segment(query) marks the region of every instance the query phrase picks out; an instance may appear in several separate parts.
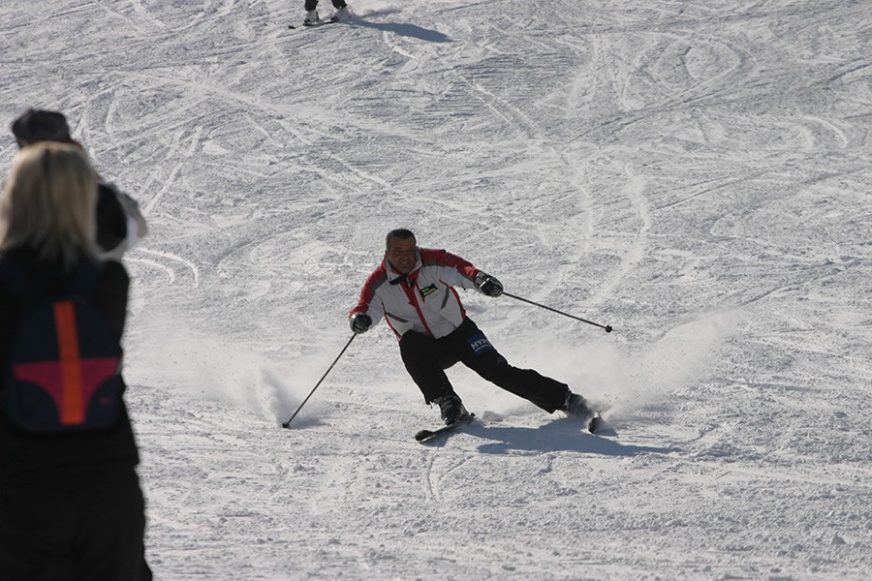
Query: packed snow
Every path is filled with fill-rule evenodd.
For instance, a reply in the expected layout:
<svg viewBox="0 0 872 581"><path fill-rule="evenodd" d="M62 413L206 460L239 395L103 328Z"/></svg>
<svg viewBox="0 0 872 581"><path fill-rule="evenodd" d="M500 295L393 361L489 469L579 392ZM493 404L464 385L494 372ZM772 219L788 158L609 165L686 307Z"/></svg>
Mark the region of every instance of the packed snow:
<svg viewBox="0 0 872 581"><path fill-rule="evenodd" d="M302 30L301 0L4 0L0 6L0 111L7 125L28 106L62 110L103 175L139 200L152 232L125 260L134 282L125 344L128 399L142 453L140 474L148 502L147 558L160 580L403 579L870 579L872 572L872 6L870 0L475 0L352 0L353 22ZM364 279L382 258L385 232L410 227L422 246L446 248L499 278L510 293L613 328L613 334L517 300L462 293L469 313L509 361L561 380L605 408L610 429L596 437L559 413L550 415L456 366L448 372L466 405L482 421L430 446L413 441L415 431L439 425L439 410L427 406L402 366L394 337L384 324L355 339L288 429L281 429L352 336L345 317ZM11 136L0 144L4 173L16 150Z"/></svg>

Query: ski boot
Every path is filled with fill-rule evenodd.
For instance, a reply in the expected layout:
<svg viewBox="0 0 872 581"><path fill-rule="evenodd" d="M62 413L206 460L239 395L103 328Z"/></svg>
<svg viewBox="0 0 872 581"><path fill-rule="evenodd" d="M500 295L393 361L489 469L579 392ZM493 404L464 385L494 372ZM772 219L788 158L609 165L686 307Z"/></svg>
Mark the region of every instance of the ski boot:
<svg viewBox="0 0 872 581"><path fill-rule="evenodd" d="M587 426L594 417L595 413L587 404L586 400L581 396L570 391L567 396L562 409L568 416L577 417L583 420Z"/></svg>
<svg viewBox="0 0 872 581"><path fill-rule="evenodd" d="M603 427L603 420L597 411L591 408L583 397L570 391L568 393L562 409L569 417L576 417L582 420L586 429L591 433L595 433Z"/></svg>
<svg viewBox="0 0 872 581"><path fill-rule="evenodd" d="M339 7L336 11L331 17L331 21L336 22L348 22L351 18L351 13L348 9L346 4L345 6Z"/></svg>
<svg viewBox="0 0 872 581"><path fill-rule="evenodd" d="M317 10L308 10L303 22L303 26L317 26L320 22L319 16Z"/></svg>
<svg viewBox="0 0 872 581"><path fill-rule="evenodd" d="M442 419L446 425L450 425L466 419L470 415L462 403L461 399L457 395L452 393L432 400L439 405Z"/></svg>

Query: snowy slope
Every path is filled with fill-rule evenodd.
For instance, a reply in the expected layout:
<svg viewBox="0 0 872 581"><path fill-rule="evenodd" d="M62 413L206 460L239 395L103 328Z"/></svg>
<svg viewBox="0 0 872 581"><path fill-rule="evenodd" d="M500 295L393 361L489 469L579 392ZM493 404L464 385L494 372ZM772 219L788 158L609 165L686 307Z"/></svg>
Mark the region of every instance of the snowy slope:
<svg viewBox="0 0 872 581"><path fill-rule="evenodd" d="M140 471L149 503L149 559L159 579L868 579L872 574L872 209L872 3L868 0L628 0L353 1L357 22L308 30L287 30L302 19L302 2L277 0L4 0L0 6L0 113L7 124L28 105L62 109L103 173L142 202L152 234L126 261L135 281L126 346L129 401L144 458ZM547 414L457 367L449 372L468 407L486 420L440 445L422 446L410 438L417 429L436 425L438 410L427 408L400 364L394 339L384 326L356 339L288 431L280 428L350 338L345 316L363 279L379 260L385 232L400 225L415 229L421 245L447 248L499 277L510 292L616 328L612 334L516 301L464 294L469 312L509 360L568 382L576 391L610 406L611 437L583 435L573 421ZM7 139L0 147L5 172L15 146Z"/></svg>

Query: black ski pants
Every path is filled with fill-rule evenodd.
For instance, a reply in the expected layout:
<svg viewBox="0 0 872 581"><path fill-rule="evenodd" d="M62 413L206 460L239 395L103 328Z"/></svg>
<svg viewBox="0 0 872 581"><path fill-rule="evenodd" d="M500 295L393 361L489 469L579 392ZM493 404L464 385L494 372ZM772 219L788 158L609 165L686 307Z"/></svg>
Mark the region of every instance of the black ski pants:
<svg viewBox="0 0 872 581"><path fill-rule="evenodd" d="M437 339L417 331L407 331L400 339L400 351L405 367L423 394L427 404L443 395L454 393L453 388L444 370L460 362L488 381L531 402L550 413L562 407L569 391L567 385L528 369L521 369L511 366L503 356L497 352L484 334L471 319L466 318L460 326L447 336Z"/></svg>
<svg viewBox="0 0 872 581"><path fill-rule="evenodd" d="M318 4L318 0L305 0L305 11L315 10ZM346 6L345 0L332 0L333 6L338 9Z"/></svg>
<svg viewBox="0 0 872 581"><path fill-rule="evenodd" d="M144 559L144 535L145 525L144 500L134 467L100 467L98 472L69 475L63 474L24 486L0 487L0 578L12 580L45 581L142 581L152 578Z"/></svg>

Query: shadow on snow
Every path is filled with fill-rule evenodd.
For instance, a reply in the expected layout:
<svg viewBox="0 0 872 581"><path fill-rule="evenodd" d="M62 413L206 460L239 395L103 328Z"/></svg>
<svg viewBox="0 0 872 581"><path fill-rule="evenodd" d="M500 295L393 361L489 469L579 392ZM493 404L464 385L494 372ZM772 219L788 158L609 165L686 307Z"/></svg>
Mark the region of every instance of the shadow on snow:
<svg viewBox="0 0 872 581"><path fill-rule="evenodd" d="M393 22L379 23L355 18L349 22L349 25L373 29L385 32L390 32L402 36L417 38L424 41L438 43L452 42L447 35L437 31L424 28L414 24Z"/></svg>
<svg viewBox="0 0 872 581"><path fill-rule="evenodd" d="M608 425L602 433L594 435L580 429L579 422L569 418L563 418L544 424L537 428L514 427L508 426L503 427L478 424L472 424L462 429L466 434L492 441L478 446L479 452L491 454L501 454L513 451L548 452L553 451L570 451L622 457L633 456L646 453L668 453L678 451L678 448L627 445L608 439L602 436L616 434Z"/></svg>

